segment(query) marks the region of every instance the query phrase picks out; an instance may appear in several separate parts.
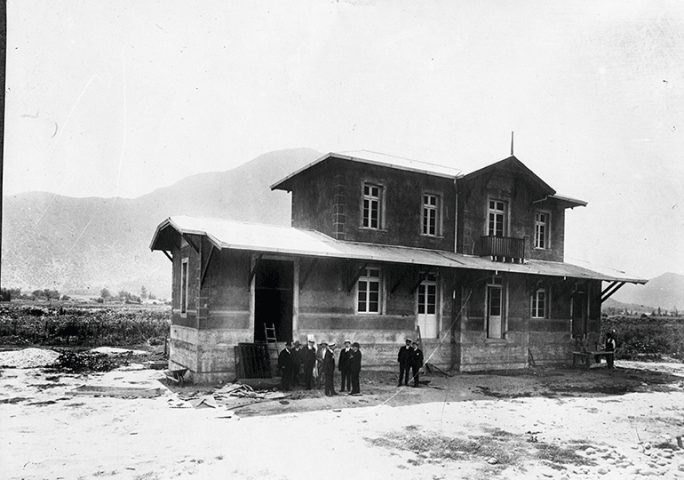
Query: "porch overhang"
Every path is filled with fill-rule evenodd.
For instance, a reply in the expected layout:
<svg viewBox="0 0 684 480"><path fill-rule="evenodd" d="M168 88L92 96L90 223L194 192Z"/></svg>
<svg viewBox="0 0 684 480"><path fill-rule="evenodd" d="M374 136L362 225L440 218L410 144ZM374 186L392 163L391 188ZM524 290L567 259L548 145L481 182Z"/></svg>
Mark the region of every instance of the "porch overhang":
<svg viewBox="0 0 684 480"><path fill-rule="evenodd" d="M601 273L588 268L562 262L528 259L523 263L506 263L493 261L488 258L445 251L399 246L340 241L316 231L283 226L239 222L220 219L179 216L166 219L157 228L150 245L151 250L169 250L173 243L172 231L176 232L175 237L190 235L205 236L218 250L227 249L247 251L259 254L275 254L304 257L349 259L370 263L411 264L429 267L438 267L543 276L606 281L610 282L644 284L647 280L630 276L622 272Z"/></svg>

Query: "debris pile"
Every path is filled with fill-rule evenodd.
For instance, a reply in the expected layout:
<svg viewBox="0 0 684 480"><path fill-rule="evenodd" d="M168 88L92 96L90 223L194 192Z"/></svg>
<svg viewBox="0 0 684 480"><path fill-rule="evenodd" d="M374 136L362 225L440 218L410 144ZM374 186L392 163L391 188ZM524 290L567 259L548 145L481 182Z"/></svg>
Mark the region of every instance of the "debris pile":
<svg viewBox="0 0 684 480"><path fill-rule="evenodd" d="M20 350L0 352L0 367L7 368L34 368L52 366L58 360L59 354L51 350L35 348L28 348Z"/></svg>
<svg viewBox="0 0 684 480"><path fill-rule="evenodd" d="M112 370L119 366L118 362L108 355L103 353L84 351L62 351L56 360L55 366L59 369L74 372L88 372L92 371L99 372L104 372Z"/></svg>
<svg viewBox="0 0 684 480"><path fill-rule="evenodd" d="M228 397L245 398L259 400L273 400L283 398L286 396L284 393L276 391L260 390L254 390L250 385L235 383L229 383L214 392L214 397L220 400Z"/></svg>

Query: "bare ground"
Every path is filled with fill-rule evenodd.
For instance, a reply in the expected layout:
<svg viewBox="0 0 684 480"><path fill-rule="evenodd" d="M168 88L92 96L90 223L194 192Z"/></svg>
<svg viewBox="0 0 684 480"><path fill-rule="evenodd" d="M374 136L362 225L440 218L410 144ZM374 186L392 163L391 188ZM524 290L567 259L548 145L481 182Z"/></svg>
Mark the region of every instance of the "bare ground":
<svg viewBox="0 0 684 480"><path fill-rule="evenodd" d="M116 479L217 478L336 479L341 478L445 479L450 478L684 478L684 450L677 445L677 437L684 435L684 364L617 362L618 368L585 370L554 369L424 378L430 382L421 388L397 388L395 375L381 372L363 372L361 396L324 397L320 391L296 391L259 400L221 396L216 388L170 387L159 381L162 373L132 365L103 374L77 375L38 368L0 370L0 459L4 478L112 478Z"/></svg>

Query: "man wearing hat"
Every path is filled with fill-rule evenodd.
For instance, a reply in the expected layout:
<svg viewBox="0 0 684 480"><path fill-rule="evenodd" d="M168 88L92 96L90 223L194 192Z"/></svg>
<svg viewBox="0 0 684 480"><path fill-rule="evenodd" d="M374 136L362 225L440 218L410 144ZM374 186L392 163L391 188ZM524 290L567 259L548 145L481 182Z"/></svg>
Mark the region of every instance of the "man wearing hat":
<svg viewBox="0 0 684 480"><path fill-rule="evenodd" d="M302 363L304 375L304 385L307 390L312 389L313 375L316 362L316 355L315 340L313 336L309 335L307 339L308 341L307 347L301 350L300 355L300 359Z"/></svg>
<svg viewBox="0 0 684 480"><path fill-rule="evenodd" d="M419 373L420 369L423 365L423 352L421 351L417 342L413 340L412 347L410 351L410 359L409 361L412 372L413 383L413 387L419 387Z"/></svg>
<svg viewBox="0 0 684 480"><path fill-rule="evenodd" d="M361 365L362 356L359 343L355 342L352 345L351 351L349 357L349 368L351 380L351 395L360 395L360 389L359 380Z"/></svg>
<svg viewBox="0 0 684 480"><path fill-rule="evenodd" d="M341 374L341 386L340 391L342 392L351 390L351 379L349 365L349 358L351 353L350 342L345 340L344 344L344 348L342 348L339 357L338 364L338 368Z"/></svg>
<svg viewBox="0 0 684 480"><path fill-rule="evenodd" d="M278 367L281 377L281 389L285 391L289 390L292 378L293 362L291 349L292 345L290 341L287 341L284 349L280 353L278 357Z"/></svg>
<svg viewBox="0 0 684 480"><path fill-rule="evenodd" d="M292 354L292 362L293 366L292 371L292 380L291 384L294 388L300 384L300 374L302 363L302 351L301 344L298 340L294 342L294 347L291 352Z"/></svg>
<svg viewBox="0 0 684 480"><path fill-rule="evenodd" d="M324 358L326 354L328 345L326 341L322 341L322 342L318 344L317 350L315 374L316 380L316 388L320 389L323 385L325 376L324 373Z"/></svg>
<svg viewBox="0 0 684 480"><path fill-rule="evenodd" d="M323 371L325 390L325 395L330 396L337 395L334 389L335 358L334 353L335 343L331 341L326 347L323 354Z"/></svg>
<svg viewBox="0 0 684 480"><path fill-rule="evenodd" d="M406 339L406 344L399 349L398 357L398 361L400 368L400 372L398 384L397 386L400 387L403 385L408 385L410 365L410 359L412 351L411 348L411 339Z"/></svg>

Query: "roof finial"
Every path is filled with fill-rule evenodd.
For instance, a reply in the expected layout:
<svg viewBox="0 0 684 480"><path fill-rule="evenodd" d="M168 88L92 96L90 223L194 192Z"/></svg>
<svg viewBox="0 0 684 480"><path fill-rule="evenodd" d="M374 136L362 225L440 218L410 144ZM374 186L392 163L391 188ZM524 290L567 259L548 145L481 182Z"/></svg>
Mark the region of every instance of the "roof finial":
<svg viewBox="0 0 684 480"><path fill-rule="evenodd" d="M514 131L511 131L511 146L510 155L513 156L514 156Z"/></svg>

